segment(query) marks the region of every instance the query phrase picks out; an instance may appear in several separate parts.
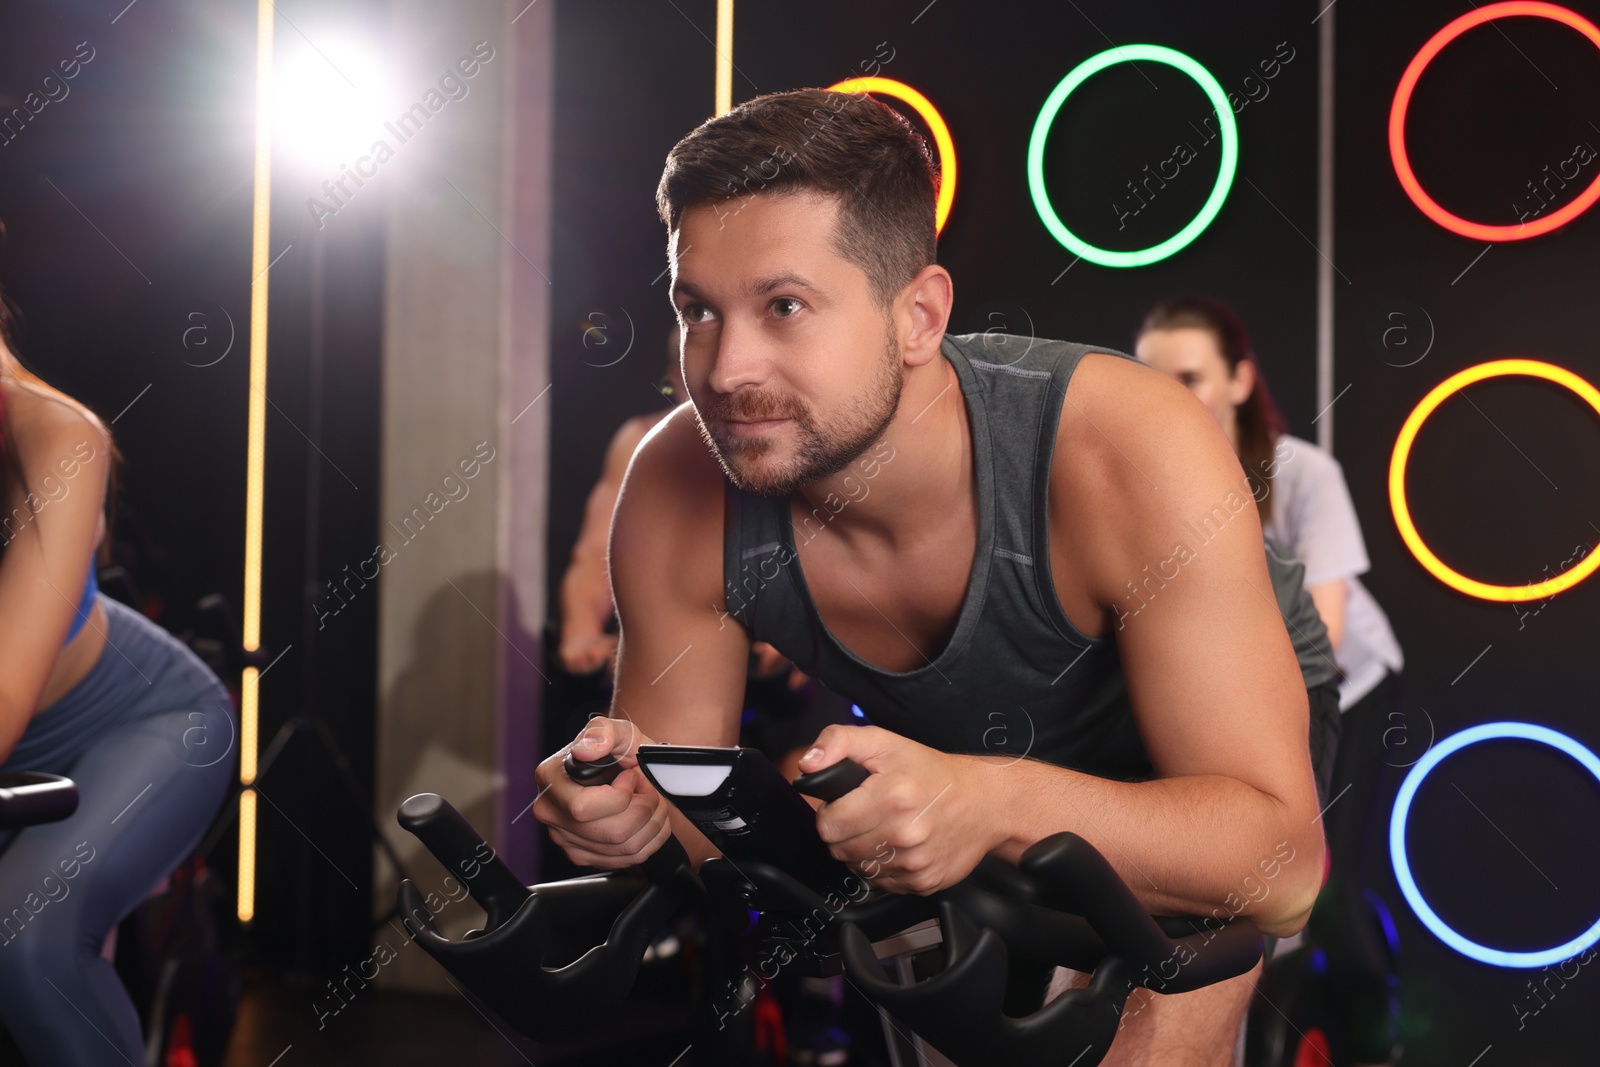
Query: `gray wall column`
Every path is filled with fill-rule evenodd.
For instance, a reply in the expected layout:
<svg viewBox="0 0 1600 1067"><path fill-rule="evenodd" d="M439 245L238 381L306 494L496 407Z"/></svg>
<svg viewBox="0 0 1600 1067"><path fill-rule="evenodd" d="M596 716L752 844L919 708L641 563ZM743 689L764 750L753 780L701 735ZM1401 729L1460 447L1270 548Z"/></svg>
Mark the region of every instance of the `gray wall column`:
<svg viewBox="0 0 1600 1067"><path fill-rule="evenodd" d="M525 810L533 801L542 692L540 632L544 610L548 443L549 227L553 2L394 0L390 27L396 88L422 126L394 147L386 238L382 520L378 537L392 549L380 582L376 796L378 818L423 892L436 904L439 927L457 936L480 918L457 872L447 872L393 822L398 803L416 792L438 792L465 814L525 881L535 881L539 824ZM374 937L395 950L379 981L392 986L453 993L432 959L406 945L399 925ZM376 859L376 913L390 908L397 886L386 858Z"/></svg>

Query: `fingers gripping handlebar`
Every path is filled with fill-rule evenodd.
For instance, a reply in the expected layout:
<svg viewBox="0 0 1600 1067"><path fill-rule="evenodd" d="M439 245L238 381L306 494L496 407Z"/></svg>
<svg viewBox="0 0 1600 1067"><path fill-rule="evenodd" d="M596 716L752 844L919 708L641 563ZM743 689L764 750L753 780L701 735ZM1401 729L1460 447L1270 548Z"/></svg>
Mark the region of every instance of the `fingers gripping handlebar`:
<svg viewBox="0 0 1600 1067"><path fill-rule="evenodd" d="M645 859L638 869L657 883L670 883L677 877L680 870L688 868L690 861L682 845L675 837L669 836L662 846ZM562 764L569 777L583 786L608 784L615 779L622 769L621 764L613 759L588 762L578 760L569 752Z"/></svg>

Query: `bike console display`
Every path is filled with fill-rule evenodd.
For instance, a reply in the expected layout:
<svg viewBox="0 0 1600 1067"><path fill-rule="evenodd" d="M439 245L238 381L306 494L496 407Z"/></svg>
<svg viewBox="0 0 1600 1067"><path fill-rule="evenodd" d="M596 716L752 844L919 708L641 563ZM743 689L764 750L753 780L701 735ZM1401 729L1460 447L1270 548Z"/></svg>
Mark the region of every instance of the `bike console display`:
<svg viewBox="0 0 1600 1067"><path fill-rule="evenodd" d="M854 883L850 870L832 857L816 831L815 811L764 755L755 749L664 745L640 745L637 762L652 784L736 865L739 860L762 861L785 872L819 893L842 890Z"/></svg>

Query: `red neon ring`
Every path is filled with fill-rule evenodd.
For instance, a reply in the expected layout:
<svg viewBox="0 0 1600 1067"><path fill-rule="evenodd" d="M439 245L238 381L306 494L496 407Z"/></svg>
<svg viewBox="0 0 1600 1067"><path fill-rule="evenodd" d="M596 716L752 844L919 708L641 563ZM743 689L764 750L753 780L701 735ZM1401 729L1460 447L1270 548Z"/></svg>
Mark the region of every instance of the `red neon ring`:
<svg viewBox="0 0 1600 1067"><path fill-rule="evenodd" d="M1518 16L1544 17L1578 30L1600 49L1600 28L1571 10L1546 2L1504 2L1488 5L1458 17L1436 33L1413 58L1398 85L1391 109L1388 131L1390 153L1398 177L1407 194L1423 213L1443 228L1469 238L1491 242L1521 240L1543 235L1571 221L1600 199L1600 175L1577 198L1560 209L1537 220L1511 225L1491 225L1472 222L1447 211L1423 190L1410 165L1404 142L1404 123L1413 90L1424 69L1445 46L1467 30L1500 18Z"/></svg>

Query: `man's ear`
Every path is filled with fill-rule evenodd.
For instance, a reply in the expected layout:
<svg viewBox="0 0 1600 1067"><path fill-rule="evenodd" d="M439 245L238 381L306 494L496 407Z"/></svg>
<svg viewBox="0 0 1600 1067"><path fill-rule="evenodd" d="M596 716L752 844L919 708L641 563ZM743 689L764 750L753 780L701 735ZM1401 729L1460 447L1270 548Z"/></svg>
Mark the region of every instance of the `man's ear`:
<svg viewBox="0 0 1600 1067"><path fill-rule="evenodd" d="M918 367L937 356L953 305L953 284L949 271L936 264L930 264L922 269L905 287L897 301L900 306L896 319L900 335L903 362Z"/></svg>

